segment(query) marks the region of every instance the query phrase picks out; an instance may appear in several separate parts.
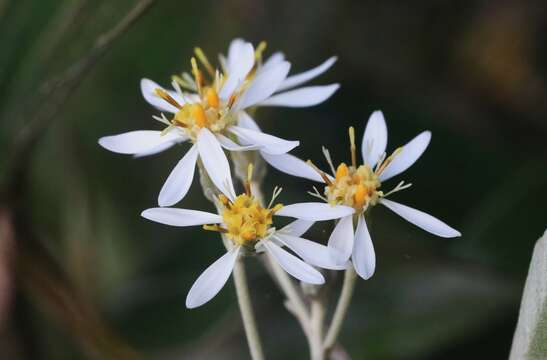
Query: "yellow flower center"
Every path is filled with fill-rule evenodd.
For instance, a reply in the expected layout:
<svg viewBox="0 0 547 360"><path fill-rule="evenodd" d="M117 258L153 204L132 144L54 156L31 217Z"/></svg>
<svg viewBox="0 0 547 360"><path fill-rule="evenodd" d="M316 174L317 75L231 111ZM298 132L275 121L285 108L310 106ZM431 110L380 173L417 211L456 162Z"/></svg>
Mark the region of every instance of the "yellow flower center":
<svg viewBox="0 0 547 360"><path fill-rule="evenodd" d="M229 99L222 101L218 94L228 75L225 68L222 72L214 68L203 51L199 48L194 49L195 57L191 57L191 74L182 72L181 76L175 75L172 78L174 85L179 93L184 89L196 92L199 97L199 102L192 99L192 103L188 103L180 104L165 91L159 88L155 90L155 94L179 110L170 121L171 125L164 130L164 134L177 126L183 128L194 143L200 130L206 128L213 132L220 132L230 125L236 123L236 118L230 111L236 100L246 90L256 73L257 67L262 61L262 55L266 47L266 42L260 42L255 51L255 65L245 80L234 93L230 95ZM198 60L205 70L205 74L198 66Z"/></svg>
<svg viewBox="0 0 547 360"><path fill-rule="evenodd" d="M272 223L272 215L283 206L279 203L272 208L264 209L252 195L243 194L236 197L233 203L223 195L219 195L219 199L223 206L222 215L224 225L226 228L222 230L228 238L237 245L252 245L262 238L266 237Z"/></svg>
<svg viewBox="0 0 547 360"><path fill-rule="evenodd" d="M368 207L377 203L382 192L378 190L381 185L378 175L367 165L361 165L356 168L352 166L348 167L344 162L337 167L335 179L328 184L325 188L325 195L330 203L334 205L339 204L350 206L360 211L366 211Z"/></svg>
<svg viewBox="0 0 547 360"><path fill-rule="evenodd" d="M203 88L203 93L200 97L201 101L199 102L182 105L172 120L173 124L184 128L191 139L195 140L200 129L207 128L213 132L221 132L225 127L234 122L233 116L229 113L229 109L221 101L216 90L212 87Z"/></svg>
<svg viewBox="0 0 547 360"><path fill-rule="evenodd" d="M197 58L205 70L205 74L198 66L198 62L194 56L191 60L191 74L185 73L180 76L176 75L172 77L178 92L182 94L182 88L197 93L198 99L196 99L194 94L183 93L185 104L180 104L164 90L157 88L155 94L179 110L170 121L172 125L168 127L167 131L176 126L183 128L190 138L195 141L199 132L203 128L207 128L213 132L221 132L228 126L235 123L236 119L230 110L240 94L240 92L236 92L230 96L230 98L224 101L220 99L219 92L228 75L227 73L222 74L219 70L214 69L208 59L199 47L194 50Z"/></svg>

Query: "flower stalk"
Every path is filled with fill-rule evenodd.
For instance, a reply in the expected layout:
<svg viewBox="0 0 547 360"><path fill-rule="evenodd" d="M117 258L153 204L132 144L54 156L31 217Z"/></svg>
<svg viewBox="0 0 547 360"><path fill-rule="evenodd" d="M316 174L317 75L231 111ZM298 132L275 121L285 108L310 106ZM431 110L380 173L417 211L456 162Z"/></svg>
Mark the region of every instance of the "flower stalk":
<svg viewBox="0 0 547 360"><path fill-rule="evenodd" d="M240 258L236 261L233 271L233 276L236 292L239 307L250 352L253 360L263 360L264 358L261 342L251 302L248 287L246 273L243 260L244 259Z"/></svg>
<svg viewBox="0 0 547 360"><path fill-rule="evenodd" d="M336 343L339 334L346 316L353 294L356 282L357 276L353 266L349 266L345 272L343 284L340 296L338 300L332 320L327 332L323 346L325 352L330 351Z"/></svg>
<svg viewBox="0 0 547 360"><path fill-rule="evenodd" d="M263 360L264 358L260 336L258 330L250 297L245 269L243 259L240 257L236 260L232 274L235 286L237 299L246 336L249 349L253 360ZM218 203L216 200L216 195L218 191L204 170L201 162L198 162L200 177L200 181L205 197L213 203L218 208ZM223 233L221 235L224 245L228 248L230 242Z"/></svg>
<svg viewBox="0 0 547 360"><path fill-rule="evenodd" d="M325 360L325 352L323 344L323 329L325 313L325 307L321 297L319 296L314 296L311 300L310 333L309 338L311 357L312 360Z"/></svg>

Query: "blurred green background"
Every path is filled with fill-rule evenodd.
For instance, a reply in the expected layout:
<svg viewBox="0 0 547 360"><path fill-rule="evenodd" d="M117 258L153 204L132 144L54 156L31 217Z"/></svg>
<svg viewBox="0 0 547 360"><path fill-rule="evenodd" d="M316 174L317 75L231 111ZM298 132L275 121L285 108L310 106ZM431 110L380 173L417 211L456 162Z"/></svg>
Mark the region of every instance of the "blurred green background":
<svg viewBox="0 0 547 360"><path fill-rule="evenodd" d="M198 275L224 251L218 235L195 228L176 229L147 221L138 216L143 209L154 206L161 185L188 145L149 158L135 159L107 152L96 144L101 136L133 130L162 128L150 117L157 113L140 97L139 80L145 76L167 86L171 75L188 69L193 46L200 46L211 56L224 51L233 37L268 42L268 54L281 49L292 63L292 73L311 68L333 54L340 58L333 68L313 84L341 83L341 88L327 103L308 109L262 108L256 117L263 128L282 137L302 140L294 154L321 163L320 145L328 146L336 161L348 161L347 126L354 125L360 138L366 120L373 110L382 109L388 122L390 151L426 128L434 133L426 154L401 178L413 183L411 190L397 194L394 199L436 215L462 232L462 238L444 239L431 236L382 208L374 208L372 232L377 254L377 272L370 281L360 281L340 340L354 359L506 359L517 318L519 302L533 246L545 229L547 189L546 153L547 147L547 14L543 1L439 1L401 2L304 0L158 1L89 72L50 125L44 129L26 165L29 175L16 185L21 196L13 204L9 184L14 140L33 115L45 105L35 102L42 85L87 53L97 36L111 28L137 2L127 0L0 0L0 177L3 186L0 228L0 358L5 359L241 359L249 357L231 282L213 301L193 311L184 307L185 294ZM251 291L268 359L301 359L307 356L306 342L295 320L281 306L282 297L260 265L251 259L248 269ZM284 187L280 202L307 201L310 183L269 170L265 191L270 192L276 184ZM192 191L179 207L212 210L195 181ZM324 243L331 224L314 227L307 237Z"/></svg>

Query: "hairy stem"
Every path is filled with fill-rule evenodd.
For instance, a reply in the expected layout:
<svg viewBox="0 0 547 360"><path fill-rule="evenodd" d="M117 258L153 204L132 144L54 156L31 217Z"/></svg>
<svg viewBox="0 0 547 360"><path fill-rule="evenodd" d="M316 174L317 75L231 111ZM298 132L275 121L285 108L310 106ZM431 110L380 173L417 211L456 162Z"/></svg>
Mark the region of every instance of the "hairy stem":
<svg viewBox="0 0 547 360"><path fill-rule="evenodd" d="M236 261L233 271L233 275L239 307L250 352L253 360L263 360L264 358L261 342L257 328L249 293L245 268L242 257Z"/></svg>
<svg viewBox="0 0 547 360"><path fill-rule="evenodd" d="M323 325L325 313L325 309L323 301L319 297L314 297L311 302L310 332L309 337L311 357L312 360L324 360L324 355L325 353L323 345Z"/></svg>
<svg viewBox="0 0 547 360"><path fill-rule="evenodd" d="M335 345L350 304L357 278L356 273L352 265L346 269L344 279L342 290L329 328L326 335L323 347L327 351L331 350L334 345Z"/></svg>

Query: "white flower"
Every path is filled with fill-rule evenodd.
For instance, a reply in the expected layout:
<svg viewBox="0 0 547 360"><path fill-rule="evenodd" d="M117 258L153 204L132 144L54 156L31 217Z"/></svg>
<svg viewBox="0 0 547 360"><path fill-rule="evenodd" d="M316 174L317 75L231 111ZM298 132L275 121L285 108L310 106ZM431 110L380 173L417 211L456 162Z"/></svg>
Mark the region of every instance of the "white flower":
<svg viewBox="0 0 547 360"><path fill-rule="evenodd" d="M338 84L301 88L271 96L276 92L293 88L324 72L336 61L333 57L321 65L304 73L287 77L291 65L278 52L262 64L261 57L263 45L255 50L251 44L237 38L231 43L225 65L224 73L214 69L201 50L197 48L195 52L210 78L210 82L206 83L205 74L199 69L195 57L191 60L193 77L186 73L174 77L172 84L176 91L167 90L147 78L141 81L141 90L145 99L159 110L173 114L171 120L163 115L154 118L168 126L163 131L143 130L124 133L99 139L99 144L110 151L139 157L158 153L176 144L190 140L194 144L172 171L161 189L158 199L159 206L173 206L186 195L192 182L198 155L214 184L223 191L231 187L230 167L222 148L232 151L259 150L263 153L274 155L283 154L298 146L299 142L286 140L239 125L247 123L250 117L244 110L258 106L310 106L326 100L338 88ZM227 195L232 200L236 197L234 193ZM183 88L192 92L183 92Z"/></svg>
<svg viewBox="0 0 547 360"><path fill-rule="evenodd" d="M317 86L308 86L295 89L297 87L317 77L327 71L336 61L337 57L331 57L318 66L309 70L295 75L287 76L288 73L283 76L279 83L273 84L269 87L270 93L266 96L262 96L262 100L253 104L257 106L272 106L301 107L314 106L326 100L339 88L339 84L333 84ZM258 54L256 68L256 78L260 76L266 78L265 74L270 72L274 69L287 62L283 53L276 52L263 62L260 58L266 43L261 43L257 49ZM238 68L232 64L239 64L242 58L245 58L245 47L251 45L241 39L235 39L230 44L227 58L221 57L229 75ZM250 96L254 98L257 96Z"/></svg>
<svg viewBox="0 0 547 360"><path fill-rule="evenodd" d="M287 273L304 282L314 284L324 284L324 277L313 266L334 269L340 269L344 267L333 263L329 248L301 237L315 221L335 219L350 216L354 212L353 208L342 205L333 206L323 203L303 203L284 206L280 204L272 205L280 191L276 189L268 207L262 207L250 192L250 182L246 186L246 192L231 200L227 197L234 189L218 197L218 206L220 215L202 211L163 207L147 209L141 213L144 218L167 225L183 227L188 226L203 225L204 229L221 232L230 242L228 251L205 270L192 286L187 296L186 303L187 308L194 308L202 305L214 297L221 289L227 281L238 257L243 251L264 252L281 266ZM292 217L298 219L278 231L273 227L272 215ZM301 258L296 257L283 249L285 245Z"/></svg>
<svg viewBox="0 0 547 360"><path fill-rule="evenodd" d="M375 111L367 123L361 146L363 165L357 166L355 143L353 128L350 128L350 136L352 161L349 167L343 162L335 169L328 151L323 149L332 172L332 176L316 168L313 164L305 162L289 154L274 156L269 155L263 156L272 166L283 172L315 181L326 183L325 189L322 195L316 188L312 195L319 197L331 204L343 204L355 208L356 214L340 219L329 239L328 245L336 256L335 263L345 264L350 257L357 273L364 279L370 278L374 273L376 260L373 244L367 226L364 215L369 208L380 203L403 218L426 231L438 236L448 238L462 236L459 232L436 218L424 212L387 199L389 195L412 186L401 182L392 190L385 194L379 190L382 183L406 170L423 154L431 139L431 134L428 130L421 133L405 145L395 150L391 156L386 157L387 135L387 128L382 111ZM354 217L358 220L354 230Z"/></svg>

